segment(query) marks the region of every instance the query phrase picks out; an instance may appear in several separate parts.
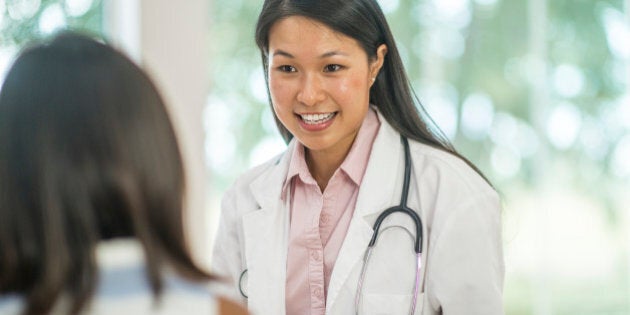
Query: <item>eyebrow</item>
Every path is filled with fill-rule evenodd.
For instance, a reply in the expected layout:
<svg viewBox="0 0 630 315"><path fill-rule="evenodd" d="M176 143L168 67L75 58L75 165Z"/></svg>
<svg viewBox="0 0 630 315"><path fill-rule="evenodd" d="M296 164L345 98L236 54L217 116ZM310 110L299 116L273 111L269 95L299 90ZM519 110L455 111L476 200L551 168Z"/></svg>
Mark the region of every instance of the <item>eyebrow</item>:
<svg viewBox="0 0 630 315"><path fill-rule="evenodd" d="M323 54L318 57L321 59L338 55L344 56L348 56L349 55L345 53L340 51L331 51ZM273 56L283 56L289 58L295 58L293 55L287 52L280 49L279 49L275 51L274 50Z"/></svg>

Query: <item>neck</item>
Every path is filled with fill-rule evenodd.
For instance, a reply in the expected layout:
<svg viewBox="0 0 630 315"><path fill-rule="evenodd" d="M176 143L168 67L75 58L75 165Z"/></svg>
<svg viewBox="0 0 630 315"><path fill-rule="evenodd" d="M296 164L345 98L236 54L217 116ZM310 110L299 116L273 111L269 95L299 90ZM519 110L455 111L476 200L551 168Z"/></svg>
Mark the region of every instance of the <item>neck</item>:
<svg viewBox="0 0 630 315"><path fill-rule="evenodd" d="M323 193L329 181L345 159L349 152L358 134L358 129L348 135L340 139L334 144L324 149L314 150L308 148L304 146L306 163L311 174L318 184L321 191Z"/></svg>
<svg viewBox="0 0 630 315"><path fill-rule="evenodd" d="M321 191L323 192L334 173L339 168L345 157L345 155L342 156L331 154L327 152L316 152L306 149L306 162L310 172L317 183Z"/></svg>

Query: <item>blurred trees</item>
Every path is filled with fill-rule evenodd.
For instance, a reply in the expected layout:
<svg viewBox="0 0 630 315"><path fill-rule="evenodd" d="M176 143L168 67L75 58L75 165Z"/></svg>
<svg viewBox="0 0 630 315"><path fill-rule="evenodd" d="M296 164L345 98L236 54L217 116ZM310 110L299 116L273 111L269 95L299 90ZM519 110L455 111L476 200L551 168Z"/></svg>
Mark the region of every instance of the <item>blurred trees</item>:
<svg viewBox="0 0 630 315"><path fill-rule="evenodd" d="M55 31L68 28L89 31L95 34L100 34L102 29L102 19L101 0L0 0L0 47L19 46L31 40L41 38Z"/></svg>

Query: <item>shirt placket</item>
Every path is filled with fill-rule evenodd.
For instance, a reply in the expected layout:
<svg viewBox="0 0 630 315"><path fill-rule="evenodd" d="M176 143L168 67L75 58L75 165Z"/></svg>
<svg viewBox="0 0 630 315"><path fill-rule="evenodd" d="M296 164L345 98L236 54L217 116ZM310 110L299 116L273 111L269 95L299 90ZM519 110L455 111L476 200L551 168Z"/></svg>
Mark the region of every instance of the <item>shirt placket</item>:
<svg viewBox="0 0 630 315"><path fill-rule="evenodd" d="M339 190L342 189L338 174L336 172L329 182L329 184L323 195L322 209L319 218L319 226L321 241L324 248L325 248L332 233L335 225L338 221L341 214L334 210L335 203L339 194Z"/></svg>
<svg viewBox="0 0 630 315"><path fill-rule="evenodd" d="M313 216L311 222L310 230L307 234L309 235L307 244L308 252L309 283L311 299L311 315L320 314L325 314L325 292L323 248L319 227L319 219L323 206L323 197L319 190L319 188L315 185L313 192L318 195L319 202L313 210Z"/></svg>

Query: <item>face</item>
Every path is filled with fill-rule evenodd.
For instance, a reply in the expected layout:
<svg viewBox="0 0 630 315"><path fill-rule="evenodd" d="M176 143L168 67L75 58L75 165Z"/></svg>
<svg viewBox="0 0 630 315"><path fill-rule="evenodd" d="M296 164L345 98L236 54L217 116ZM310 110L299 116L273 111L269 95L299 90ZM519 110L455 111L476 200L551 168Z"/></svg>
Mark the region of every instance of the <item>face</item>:
<svg viewBox="0 0 630 315"><path fill-rule="evenodd" d="M294 16L276 22L269 31L268 73L270 93L276 115L286 128L312 153L326 153L345 156L355 138L369 107L369 90L382 64L386 49L383 44L377 51L377 57L371 60L356 40L337 32L314 20L298 16Z"/></svg>

